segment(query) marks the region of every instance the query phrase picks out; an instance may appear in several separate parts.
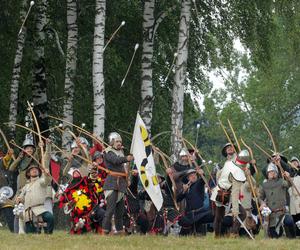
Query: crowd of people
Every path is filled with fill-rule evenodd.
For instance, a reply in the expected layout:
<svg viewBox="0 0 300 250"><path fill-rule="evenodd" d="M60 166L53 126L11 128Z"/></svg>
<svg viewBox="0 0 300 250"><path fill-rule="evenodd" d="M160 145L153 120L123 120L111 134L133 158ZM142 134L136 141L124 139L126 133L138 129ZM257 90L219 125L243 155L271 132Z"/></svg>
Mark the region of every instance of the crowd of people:
<svg viewBox="0 0 300 250"><path fill-rule="evenodd" d="M270 157L258 173L256 162L247 150L239 150L231 143L225 144L221 151L226 163L217 165L210 171L204 171L205 162L201 161L196 152L183 147L180 152L175 163L166 168L165 173L156 174L163 198L163 207L158 211L141 183L138 169L134 164L134 158L132 154L124 155L121 135L115 132L109 135L107 148L96 139L90 144L88 140L82 136L76 137L70 146L69 155L59 155L49 139L39 142L37 146L31 133L27 135L17 157L14 149L8 149L6 153L1 155L0 211L10 230L16 233L42 233L51 234L54 229L54 222L57 218L53 212L53 206L58 206L69 219L70 234L82 234L92 232L104 235L148 234L177 235L205 235L209 232L213 232L216 238L227 236L232 237L246 237L253 238L262 230L266 237L277 238L283 236L294 238L300 234L300 162L295 156L289 160L277 152Z"/></svg>

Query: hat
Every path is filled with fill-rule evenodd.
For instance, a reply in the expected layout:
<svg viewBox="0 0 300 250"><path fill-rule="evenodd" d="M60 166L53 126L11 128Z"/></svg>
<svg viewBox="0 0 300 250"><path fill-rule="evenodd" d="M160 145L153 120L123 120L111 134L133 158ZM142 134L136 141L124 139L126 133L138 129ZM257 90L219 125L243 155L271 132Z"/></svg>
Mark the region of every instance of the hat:
<svg viewBox="0 0 300 250"><path fill-rule="evenodd" d="M37 168L39 171L39 178L41 176L42 172L39 166L38 165L33 163L34 164L32 164L26 169L26 173L25 174L27 179L30 179L30 174L29 176L30 169L35 168Z"/></svg>
<svg viewBox="0 0 300 250"><path fill-rule="evenodd" d="M293 156L290 161L290 162L297 161L299 163L300 163L299 159L297 157Z"/></svg>
<svg viewBox="0 0 300 250"><path fill-rule="evenodd" d="M226 143L223 147L221 153L222 151L222 155L225 157L227 157L227 155L226 151L227 147L231 146L235 146L230 143Z"/></svg>

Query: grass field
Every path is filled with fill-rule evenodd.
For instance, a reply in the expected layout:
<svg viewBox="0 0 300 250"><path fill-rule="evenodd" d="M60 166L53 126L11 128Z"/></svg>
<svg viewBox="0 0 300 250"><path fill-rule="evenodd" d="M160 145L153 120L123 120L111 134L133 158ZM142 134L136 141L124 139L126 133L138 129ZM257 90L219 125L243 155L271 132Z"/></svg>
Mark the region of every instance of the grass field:
<svg viewBox="0 0 300 250"><path fill-rule="evenodd" d="M299 249L300 243L299 239L295 240L282 239L278 240L266 240L260 237L254 241L246 239L214 239L212 234L209 234L205 237L175 237L153 236L141 236L137 235L131 236L111 236L109 237L90 234L81 236L72 236L63 231L57 231L52 235L16 235L4 230L0 230L0 250L28 250L56 250L79 249L85 250L88 249L105 249L109 250L120 249L149 249L153 250L160 249L214 249L222 250L227 249L250 249L254 250L261 249L280 249L284 250L289 249Z"/></svg>

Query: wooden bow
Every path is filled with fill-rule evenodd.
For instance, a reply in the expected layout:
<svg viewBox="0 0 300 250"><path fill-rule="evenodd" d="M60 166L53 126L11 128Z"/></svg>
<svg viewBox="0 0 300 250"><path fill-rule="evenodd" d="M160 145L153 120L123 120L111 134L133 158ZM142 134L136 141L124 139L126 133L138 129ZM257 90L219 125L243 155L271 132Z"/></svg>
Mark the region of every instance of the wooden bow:
<svg viewBox="0 0 300 250"><path fill-rule="evenodd" d="M173 176L169 175L169 177L171 181L173 189L172 188L173 194L172 198L176 209L178 211L179 211L179 207L177 203L176 193L177 189L176 188L176 184L174 179ZM169 168L169 165L166 158L164 154L159 148L152 145L153 150L160 156L163 162L163 164L166 170L167 169ZM169 159L168 159L169 161L171 160Z"/></svg>
<svg viewBox="0 0 300 250"><path fill-rule="evenodd" d="M227 120L233 135L237 145L239 152L241 151L241 146L240 145L234 129L233 128L233 127L229 119Z"/></svg>
<svg viewBox="0 0 300 250"><path fill-rule="evenodd" d="M37 133L39 140L39 145L41 153L41 165L43 170L45 171L46 167L45 169L44 155L44 151L43 142L40 129L39 124L36 117L35 113L30 103L27 101L28 106L28 110L31 112L33 119L34 120L37 131Z"/></svg>
<svg viewBox="0 0 300 250"><path fill-rule="evenodd" d="M11 148L3 131L1 130L3 129L0 129L0 133L5 143L8 150L9 150L10 152ZM15 156L16 155L12 154L12 159L15 160L16 160Z"/></svg>
<svg viewBox="0 0 300 250"><path fill-rule="evenodd" d="M203 161L203 159L198 150L198 149L195 148L193 144L188 141L188 140L184 139L182 135L180 137L177 130L177 134L178 138L182 141L183 146L187 149L186 141L187 142L189 142L188 143L192 148L195 152L196 153L198 154L202 161ZM190 154L188 157L189 165L192 166L194 165L196 169L200 169L201 167L197 164L196 160L192 162L190 156ZM206 178L203 174L200 174L200 175L208 189L208 190L210 193L212 192L208 182ZM208 173L210 174L209 170Z"/></svg>
<svg viewBox="0 0 300 250"><path fill-rule="evenodd" d="M231 145L235 152L235 154L236 152L237 154L236 149L229 135L226 130L224 125L223 124L219 118L218 121L219 119L219 123L227 139L227 140Z"/></svg>
<svg viewBox="0 0 300 250"><path fill-rule="evenodd" d="M295 185L293 181L290 177L285 175L284 172L284 170L281 165L280 160L277 166L279 167L279 168L283 178L285 178L292 186L296 191L299 196L300 196L300 193L298 189ZM272 134L269 129L265 123L265 122L262 121L263 124L272 142L275 155L276 154L278 154L277 148L273 137ZM273 157L269 156L271 160L271 158Z"/></svg>
<svg viewBox="0 0 300 250"><path fill-rule="evenodd" d="M77 129L84 134L97 142L105 147L104 145L106 145L108 147L110 146L102 140L100 138L96 137L88 131L79 126L76 125L72 123L62 119L54 116L48 115L48 117L52 119L57 120L70 125L75 127Z"/></svg>

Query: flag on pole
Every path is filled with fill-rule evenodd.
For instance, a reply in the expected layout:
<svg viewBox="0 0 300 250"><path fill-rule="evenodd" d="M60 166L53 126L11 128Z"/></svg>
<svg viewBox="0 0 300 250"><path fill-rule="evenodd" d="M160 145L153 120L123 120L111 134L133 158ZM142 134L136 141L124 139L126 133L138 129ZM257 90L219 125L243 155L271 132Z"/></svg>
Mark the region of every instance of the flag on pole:
<svg viewBox="0 0 300 250"><path fill-rule="evenodd" d="M140 179L144 188L150 197L157 210L161 209L163 203L163 199L156 172L152 151L152 147L148 132L145 125L138 112L137 116L133 136L131 147L131 152L134 157L134 161L138 171Z"/></svg>

